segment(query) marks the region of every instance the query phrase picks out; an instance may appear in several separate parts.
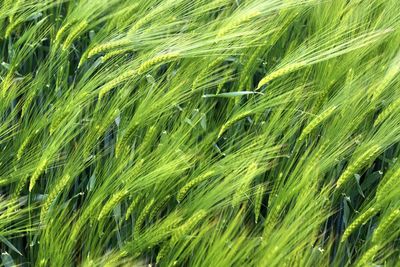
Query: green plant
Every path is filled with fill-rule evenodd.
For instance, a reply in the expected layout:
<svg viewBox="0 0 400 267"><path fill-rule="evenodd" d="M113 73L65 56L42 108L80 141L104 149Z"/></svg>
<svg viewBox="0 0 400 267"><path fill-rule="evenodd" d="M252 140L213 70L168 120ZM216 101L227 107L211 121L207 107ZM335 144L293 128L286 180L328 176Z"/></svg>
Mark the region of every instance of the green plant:
<svg viewBox="0 0 400 267"><path fill-rule="evenodd" d="M341 0L53 0L0 0L0 247L2 266L49 266L229 266L366 266L370 264L393 266L399 262L400 148L400 47L400 2L396 0L347 1Z"/></svg>

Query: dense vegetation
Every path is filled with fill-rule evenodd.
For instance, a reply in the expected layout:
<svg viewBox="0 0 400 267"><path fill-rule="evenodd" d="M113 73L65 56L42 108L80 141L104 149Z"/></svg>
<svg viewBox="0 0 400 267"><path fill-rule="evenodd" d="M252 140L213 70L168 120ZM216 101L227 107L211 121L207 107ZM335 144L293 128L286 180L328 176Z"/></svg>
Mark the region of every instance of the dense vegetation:
<svg viewBox="0 0 400 267"><path fill-rule="evenodd" d="M396 266L400 260L400 155L400 0L40 0L0 0L0 247L2 266L45 266L241 266Z"/></svg>

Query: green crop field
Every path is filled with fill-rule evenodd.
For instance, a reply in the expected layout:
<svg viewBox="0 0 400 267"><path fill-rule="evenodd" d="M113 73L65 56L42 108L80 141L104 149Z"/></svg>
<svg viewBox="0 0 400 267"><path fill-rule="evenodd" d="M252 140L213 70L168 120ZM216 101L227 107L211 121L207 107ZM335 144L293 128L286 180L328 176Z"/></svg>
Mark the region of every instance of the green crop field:
<svg viewBox="0 0 400 267"><path fill-rule="evenodd" d="M0 0L0 266L126 266L285 267L400 266L400 0Z"/></svg>

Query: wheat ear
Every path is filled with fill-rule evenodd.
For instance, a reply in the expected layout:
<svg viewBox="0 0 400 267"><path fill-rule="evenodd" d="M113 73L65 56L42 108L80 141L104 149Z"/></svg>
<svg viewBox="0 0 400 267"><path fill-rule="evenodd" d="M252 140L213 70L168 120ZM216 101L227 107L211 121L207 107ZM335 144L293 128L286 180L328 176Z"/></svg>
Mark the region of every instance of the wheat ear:
<svg viewBox="0 0 400 267"><path fill-rule="evenodd" d="M29 190L31 192L33 188L34 187L37 180L42 173L45 168L46 168L48 161L47 159L42 159L39 163L37 167L33 173L30 179Z"/></svg>
<svg viewBox="0 0 400 267"><path fill-rule="evenodd" d="M389 216L383 218L378 226L375 230L372 238L372 242L375 243L383 240L384 236L384 233L386 233L391 225L397 220L400 218L400 210L398 209L394 209L389 215Z"/></svg>
<svg viewBox="0 0 400 267"><path fill-rule="evenodd" d="M327 109L321 113L313 119L311 121L303 130L299 138L300 142L302 140L309 134L319 125L325 120L331 116L334 112L336 110L336 106L334 106Z"/></svg>
<svg viewBox="0 0 400 267"><path fill-rule="evenodd" d="M140 234L142 228L143 222L144 224L145 219L149 213L154 204L155 200L154 198L150 200L150 201L144 208L140 214L135 224L134 231L134 236L138 237Z"/></svg>
<svg viewBox="0 0 400 267"><path fill-rule="evenodd" d="M51 205L57 197L59 195L70 180L71 176L67 174L61 178L51 191L45 201L41 209L41 213L40 218L41 223L43 223L47 214L48 211Z"/></svg>
<svg viewBox="0 0 400 267"><path fill-rule="evenodd" d="M96 219L99 221L103 219L104 217L108 215L108 214L115 206L117 204L127 195L128 191L126 190L121 190L113 195L103 207L99 214L98 218Z"/></svg>
<svg viewBox="0 0 400 267"><path fill-rule="evenodd" d="M297 63L293 63L288 65L269 74L260 80L260 81L257 87L257 90L271 81L275 79L295 71L305 66L307 64L304 62L301 62Z"/></svg>
<svg viewBox="0 0 400 267"><path fill-rule="evenodd" d="M360 215L348 226L343 234L342 239L341 237L341 242L344 242L360 225L364 225L371 217L375 215L378 211L376 208L372 207Z"/></svg>
<svg viewBox="0 0 400 267"><path fill-rule="evenodd" d="M257 225L260 214L262 203L263 198L265 190L265 185L261 184L260 184L256 187L255 194L254 204L255 222Z"/></svg>
<svg viewBox="0 0 400 267"><path fill-rule="evenodd" d="M208 179L215 174L215 171L209 171L205 173L192 180L183 186L179 191L177 195L177 201L180 202L184 199L188 191L192 188L204 181Z"/></svg>
<svg viewBox="0 0 400 267"><path fill-rule="evenodd" d="M88 26L88 22L84 20L84 21L81 22L72 29L70 33L65 40L63 46L63 50L67 50L70 46L76 37L80 35L82 31L84 31L87 26Z"/></svg>
<svg viewBox="0 0 400 267"><path fill-rule="evenodd" d="M353 162L349 164L349 165L339 178L336 185L336 188L339 188L351 178L351 176L362 168L373 158L381 151L381 147L378 145L374 145L365 152L358 158Z"/></svg>

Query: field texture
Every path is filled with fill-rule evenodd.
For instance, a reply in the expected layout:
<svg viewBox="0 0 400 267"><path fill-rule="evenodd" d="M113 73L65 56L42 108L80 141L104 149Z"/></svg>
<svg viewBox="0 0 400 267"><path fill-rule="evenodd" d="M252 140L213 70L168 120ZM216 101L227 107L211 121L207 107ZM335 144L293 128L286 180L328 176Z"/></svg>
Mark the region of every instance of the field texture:
<svg viewBox="0 0 400 267"><path fill-rule="evenodd" d="M0 266L209 266L216 267L245 266L278 267L315 266L400 266L400 38L400 0L0 0Z"/></svg>

